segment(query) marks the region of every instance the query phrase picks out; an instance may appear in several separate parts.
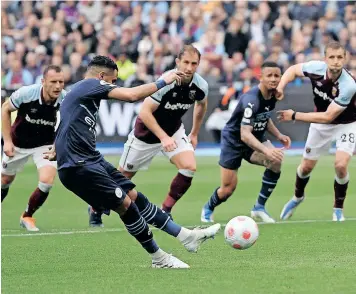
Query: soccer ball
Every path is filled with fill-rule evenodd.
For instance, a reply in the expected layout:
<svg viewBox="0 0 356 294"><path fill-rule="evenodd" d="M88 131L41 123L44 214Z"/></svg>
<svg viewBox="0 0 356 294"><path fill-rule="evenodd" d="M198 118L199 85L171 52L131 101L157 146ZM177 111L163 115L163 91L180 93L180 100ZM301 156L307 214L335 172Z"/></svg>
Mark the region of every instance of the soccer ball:
<svg viewBox="0 0 356 294"><path fill-rule="evenodd" d="M247 216L238 216L231 219L227 224L224 231L225 241L231 246L236 249L244 250L252 246L256 241L259 235L259 231L258 226L255 221L251 218Z"/></svg>

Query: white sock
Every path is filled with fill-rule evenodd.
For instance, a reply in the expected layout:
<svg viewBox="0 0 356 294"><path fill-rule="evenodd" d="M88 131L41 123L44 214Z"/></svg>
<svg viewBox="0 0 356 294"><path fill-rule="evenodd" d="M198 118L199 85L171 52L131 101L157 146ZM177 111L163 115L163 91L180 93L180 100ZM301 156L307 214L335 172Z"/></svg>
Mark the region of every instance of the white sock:
<svg viewBox="0 0 356 294"><path fill-rule="evenodd" d="M192 231L186 228L182 227L180 233L177 235L177 239L181 242L185 241L191 234Z"/></svg>
<svg viewBox="0 0 356 294"><path fill-rule="evenodd" d="M349 182L349 173L347 173L347 174L344 178L340 178L336 175L335 174L335 179L338 184L343 185Z"/></svg>
<svg viewBox="0 0 356 294"><path fill-rule="evenodd" d="M297 174L299 178L304 179L309 177L310 175L311 174L303 175L301 170L301 166L299 165L297 169Z"/></svg>
<svg viewBox="0 0 356 294"><path fill-rule="evenodd" d="M295 196L293 196L293 201L298 202L302 201L304 198L304 196L300 198L299 198Z"/></svg>
<svg viewBox="0 0 356 294"><path fill-rule="evenodd" d="M165 252L161 249L159 248L156 252L151 254L153 260L158 260L162 259L162 257L167 253Z"/></svg>

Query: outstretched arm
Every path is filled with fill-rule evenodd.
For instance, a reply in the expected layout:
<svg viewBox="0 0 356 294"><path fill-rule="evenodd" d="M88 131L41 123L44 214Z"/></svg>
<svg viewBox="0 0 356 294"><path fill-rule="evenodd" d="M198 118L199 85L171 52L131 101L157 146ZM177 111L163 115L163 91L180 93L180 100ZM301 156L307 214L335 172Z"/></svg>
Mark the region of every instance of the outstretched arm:
<svg viewBox="0 0 356 294"><path fill-rule="evenodd" d="M281 121L291 121L295 120L300 121L312 123L320 123L327 124L331 122L336 118L344 111L345 107L343 107L334 102L332 102L329 106L325 112L308 112L310 113L297 112L291 109L287 110L285 110L277 111L278 115L278 119Z"/></svg>
<svg viewBox="0 0 356 294"><path fill-rule="evenodd" d="M111 98L123 101L131 102L135 102L143 99L151 95L165 86L172 83L176 81L180 85L181 79L184 75L184 73L177 71L171 71L161 77L157 82L146 84L139 86L131 88L125 88L123 87L119 88L115 88L108 93L108 97Z"/></svg>
<svg viewBox="0 0 356 294"><path fill-rule="evenodd" d="M276 90L276 96L277 100L282 100L284 97L284 90L288 83L289 83L293 81L298 77L304 77L304 74L302 68L302 63L299 63L288 68L282 76L280 81Z"/></svg>

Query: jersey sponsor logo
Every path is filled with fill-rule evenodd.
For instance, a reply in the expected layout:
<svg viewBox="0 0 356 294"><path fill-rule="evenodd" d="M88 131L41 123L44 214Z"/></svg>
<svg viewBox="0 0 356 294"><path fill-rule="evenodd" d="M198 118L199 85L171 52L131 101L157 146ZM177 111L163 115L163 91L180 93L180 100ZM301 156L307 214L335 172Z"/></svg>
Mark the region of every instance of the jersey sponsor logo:
<svg viewBox="0 0 356 294"><path fill-rule="evenodd" d="M253 127L253 131L261 131L265 130L267 125L268 121L263 121L265 122L256 122Z"/></svg>
<svg viewBox="0 0 356 294"><path fill-rule="evenodd" d="M269 119L271 117L271 113L272 113L270 110L269 112L259 113L261 114L256 115L256 119L257 121L261 121Z"/></svg>
<svg viewBox="0 0 356 294"><path fill-rule="evenodd" d="M170 110L186 110L190 108L192 104L184 104L182 103L170 104L169 101L165 104L165 107L163 108Z"/></svg>
<svg viewBox="0 0 356 294"><path fill-rule="evenodd" d="M25 118L26 120L26 121L32 124L42 125L46 126L46 125L54 127L56 123L56 122L44 120L45 119L31 119L27 113Z"/></svg>
<svg viewBox="0 0 356 294"><path fill-rule="evenodd" d="M316 94L324 100L331 102L333 101L333 99L327 96L327 94L319 90L315 87L314 89L314 93Z"/></svg>
<svg viewBox="0 0 356 294"><path fill-rule="evenodd" d="M252 109L248 107L248 108L245 109L244 113L244 117L248 119L249 118L251 118L253 113Z"/></svg>

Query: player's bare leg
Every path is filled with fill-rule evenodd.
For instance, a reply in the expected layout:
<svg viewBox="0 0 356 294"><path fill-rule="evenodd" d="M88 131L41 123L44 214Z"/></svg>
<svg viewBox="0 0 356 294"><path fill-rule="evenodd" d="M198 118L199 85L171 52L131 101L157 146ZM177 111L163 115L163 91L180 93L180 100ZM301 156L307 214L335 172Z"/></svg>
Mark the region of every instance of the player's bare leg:
<svg viewBox="0 0 356 294"><path fill-rule="evenodd" d="M161 230L178 239L185 247L189 252L197 252L201 244L207 240L214 237L218 232L220 228L220 224L216 224L207 228L202 229L198 228L191 230L183 227L173 221L169 216L169 215L148 200L148 198L140 192L137 192L136 190L132 190L127 193L132 201L134 201L138 208L142 217L146 220L147 223Z"/></svg>
<svg viewBox="0 0 356 294"><path fill-rule="evenodd" d="M166 212L170 214L173 207L180 198L184 195L191 185L194 174L196 170L196 162L195 157L193 151L185 151L175 155L171 158L171 162L177 167L178 173L172 181L170 187L170 189L166 197L166 198L162 204L162 209Z"/></svg>
<svg viewBox="0 0 356 294"><path fill-rule="evenodd" d="M238 180L237 175L237 171L228 169L223 167L220 168L221 182L220 187L217 188L212 195L209 200L203 207L201 214L201 222L214 222L213 217L213 212L216 206L217 206L224 202L232 195L236 188Z"/></svg>
<svg viewBox="0 0 356 294"><path fill-rule="evenodd" d="M271 195L273 191L276 186L281 173L281 163L277 162L270 162L264 154L255 151L251 156L250 161L254 164L260 165L266 167L262 180L262 186L260 191L256 202L251 212L251 217L262 220L263 222L270 223L274 223L275 221L267 212L265 208L265 204ZM268 141L263 144L266 145L270 148L274 146Z"/></svg>
<svg viewBox="0 0 356 294"><path fill-rule="evenodd" d="M333 215L333 221L344 221L345 219L343 213L343 207L346 196L349 180L348 165L351 159L351 155L346 152L338 150L335 156L335 171L336 175L335 176L334 187L335 197Z"/></svg>
<svg viewBox="0 0 356 294"><path fill-rule="evenodd" d="M175 257L167 253L160 249L153 238L153 234L149 228L146 222L141 215L135 203L131 200L129 196L125 195L125 197L121 205L113 209L114 211L118 213L125 226L127 230L142 246L151 256L152 260L152 268L189 268L189 265L181 261Z"/></svg>
<svg viewBox="0 0 356 294"><path fill-rule="evenodd" d="M118 169L126 178L131 179L134 177L137 172L136 171L132 172L124 170L123 168L119 166Z"/></svg>
<svg viewBox="0 0 356 294"><path fill-rule="evenodd" d="M40 230L36 227L35 220L33 217L33 215L43 204L46 200L52 187L56 174L56 170L53 166L47 165L49 166L44 166L38 169L39 179L38 187L34 191L29 199L28 205L26 209L20 218L20 225L25 228L29 231L36 231Z"/></svg>
<svg viewBox="0 0 356 294"><path fill-rule="evenodd" d="M281 213L280 217L282 220L286 220L290 218L293 214L297 206L304 200L305 196L305 188L310 179L310 175L317 163L317 160L314 160L303 158L301 163L297 169L295 187L295 193L291 200L286 203Z"/></svg>
<svg viewBox="0 0 356 294"><path fill-rule="evenodd" d="M14 180L16 175L11 175L1 174L1 202L5 199L8 193L9 189L9 188L11 184Z"/></svg>

